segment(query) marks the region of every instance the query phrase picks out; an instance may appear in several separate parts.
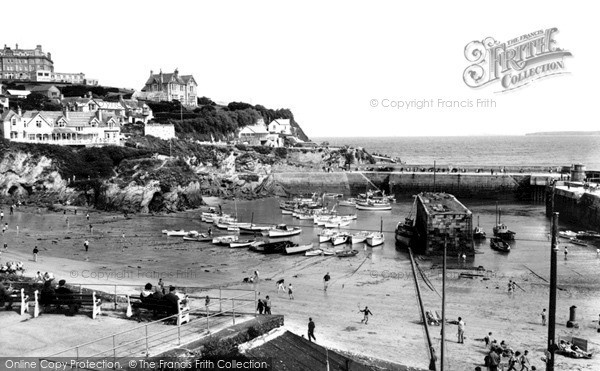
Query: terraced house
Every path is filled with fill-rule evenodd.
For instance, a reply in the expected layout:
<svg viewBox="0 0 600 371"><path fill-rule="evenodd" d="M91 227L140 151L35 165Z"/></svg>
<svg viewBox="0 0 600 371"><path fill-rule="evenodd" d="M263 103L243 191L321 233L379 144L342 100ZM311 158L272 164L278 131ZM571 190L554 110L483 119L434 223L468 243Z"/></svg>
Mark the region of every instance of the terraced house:
<svg viewBox="0 0 600 371"><path fill-rule="evenodd" d="M150 71L150 75L144 87L137 97L138 99L154 101L170 101L177 100L186 106L194 107L197 106L197 83L192 75L180 75L177 69L172 73L163 73L162 70L157 75Z"/></svg>
<svg viewBox="0 0 600 371"><path fill-rule="evenodd" d="M58 145L91 146L120 145L120 124L114 116L103 115L102 109L94 112L45 111L26 111L22 113L20 109L16 111L10 110L0 116L2 123L2 134L5 139L17 142L54 144Z"/></svg>

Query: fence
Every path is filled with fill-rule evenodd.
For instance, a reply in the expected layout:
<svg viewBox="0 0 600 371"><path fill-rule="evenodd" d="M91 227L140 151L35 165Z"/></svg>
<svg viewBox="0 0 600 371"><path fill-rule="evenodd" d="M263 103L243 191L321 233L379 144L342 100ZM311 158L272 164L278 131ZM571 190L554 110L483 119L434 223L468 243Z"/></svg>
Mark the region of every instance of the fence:
<svg viewBox="0 0 600 371"><path fill-rule="evenodd" d="M51 363L66 358L80 362L97 358L109 359L116 362L127 357L144 357L155 356L170 350L198 340L231 324L236 325L236 317L249 316L256 316L257 293L253 290L220 288L185 288L188 293L189 312L190 321L182 325L178 319L178 314L118 332L61 351L39 359L39 365L43 359ZM127 305L125 298L117 293L119 286L128 289L139 285L114 285L115 309L120 305ZM81 291L83 285L75 284Z"/></svg>

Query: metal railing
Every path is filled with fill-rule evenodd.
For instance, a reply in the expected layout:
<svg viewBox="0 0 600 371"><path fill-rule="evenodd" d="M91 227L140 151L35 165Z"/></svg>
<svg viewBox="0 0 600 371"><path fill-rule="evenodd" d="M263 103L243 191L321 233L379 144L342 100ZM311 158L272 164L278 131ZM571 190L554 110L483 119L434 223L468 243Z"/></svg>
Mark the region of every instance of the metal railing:
<svg viewBox="0 0 600 371"><path fill-rule="evenodd" d="M214 295L187 295L188 303L204 303L199 307L187 309L191 320L184 324L177 320L179 314L174 315L102 337L61 351L39 359L50 361L66 357L80 361L98 357L110 359L115 362L126 357L148 357L152 353L156 355L177 347L196 341L212 333L215 329L225 327L229 321L228 317L231 316L232 325L236 325L236 316L251 315L256 316L257 292L253 290L218 288L220 289L204 289ZM173 321L177 322L177 326L169 326L165 329L163 325ZM241 293L231 296L226 294L236 291ZM218 317L224 318L224 321L218 321ZM251 306L250 310L243 309ZM207 304L206 297L210 298ZM133 285L119 285L123 286L135 286Z"/></svg>

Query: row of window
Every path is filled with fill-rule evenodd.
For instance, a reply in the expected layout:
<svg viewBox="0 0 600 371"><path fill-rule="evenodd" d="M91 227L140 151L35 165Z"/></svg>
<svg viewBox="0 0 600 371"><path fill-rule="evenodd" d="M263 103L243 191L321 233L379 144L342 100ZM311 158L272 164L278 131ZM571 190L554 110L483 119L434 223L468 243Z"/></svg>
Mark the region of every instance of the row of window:
<svg viewBox="0 0 600 371"><path fill-rule="evenodd" d="M42 126L42 120L39 119L35 121L35 123L36 127L41 128ZM15 126L17 125L17 121L14 117L11 121L12 125ZM65 123L61 121L62 122L58 123L58 127L66 127ZM76 131L83 131L83 127L76 127ZM108 122L108 127L114 127L114 125L112 122ZM91 123L90 126L93 127L97 127L97 123ZM26 121L23 125L24 127L28 127L28 123Z"/></svg>
<svg viewBox="0 0 600 371"><path fill-rule="evenodd" d="M51 63L43 59L37 58L15 58L17 59L6 58L0 57L1 58L2 58L4 63L28 64L46 64L50 65Z"/></svg>

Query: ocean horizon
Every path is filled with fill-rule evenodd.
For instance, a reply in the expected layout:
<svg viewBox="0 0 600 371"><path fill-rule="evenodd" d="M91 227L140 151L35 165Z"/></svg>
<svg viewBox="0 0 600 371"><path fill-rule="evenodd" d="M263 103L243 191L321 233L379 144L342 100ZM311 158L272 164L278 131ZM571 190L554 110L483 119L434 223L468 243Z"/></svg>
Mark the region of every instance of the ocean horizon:
<svg viewBox="0 0 600 371"><path fill-rule="evenodd" d="M429 136L401 137L316 137L310 138L316 143L328 142L332 146L341 146L346 145L365 148L369 153L377 153L399 158L404 162L411 164L433 164L435 160L438 165L467 166L542 166L546 167L568 166L574 164L584 164L588 170L600 170L600 135L492 135L488 136L445 136L433 137Z"/></svg>

